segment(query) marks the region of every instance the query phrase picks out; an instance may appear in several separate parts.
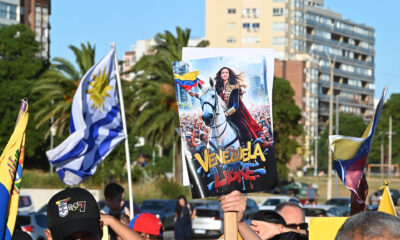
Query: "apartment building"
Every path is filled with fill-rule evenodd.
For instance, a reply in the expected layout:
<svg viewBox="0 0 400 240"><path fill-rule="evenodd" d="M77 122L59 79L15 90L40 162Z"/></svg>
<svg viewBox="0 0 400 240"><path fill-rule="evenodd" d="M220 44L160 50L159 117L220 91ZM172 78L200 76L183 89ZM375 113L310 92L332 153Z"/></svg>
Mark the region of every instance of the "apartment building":
<svg viewBox="0 0 400 240"><path fill-rule="evenodd" d="M243 47L274 48L276 59L283 60L287 77L293 71L304 76L301 84L296 83L288 77L297 95L303 97L295 100L302 112L306 135L304 144L306 152L305 160L312 165L314 161L313 156L308 150L320 131L325 128L329 117L330 75L331 69L329 63L333 62L333 89L334 101L338 103L339 111L361 116L367 121L373 116L374 81L375 33L374 28L345 19L340 14L324 8L324 0L206 0L206 39L210 41L210 47ZM299 73L298 68L299 64L304 66L303 73ZM298 65L292 62L299 61Z"/></svg>

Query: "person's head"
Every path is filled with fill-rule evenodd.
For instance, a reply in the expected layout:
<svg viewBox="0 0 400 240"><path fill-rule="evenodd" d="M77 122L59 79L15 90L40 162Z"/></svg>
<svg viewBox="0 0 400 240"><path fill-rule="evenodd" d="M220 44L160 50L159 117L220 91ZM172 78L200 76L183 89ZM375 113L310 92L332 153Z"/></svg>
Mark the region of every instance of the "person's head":
<svg viewBox="0 0 400 240"><path fill-rule="evenodd" d="M187 201L185 196L184 195L180 195L178 198L178 203L181 207L185 207L187 205Z"/></svg>
<svg viewBox="0 0 400 240"><path fill-rule="evenodd" d="M95 199L87 190L80 188L67 188L61 191L56 194L49 200L47 209L48 223L48 227L45 232L47 239L52 240L77 240L81 239L90 240L100 240L102 237L102 223L100 220L100 213L99 208Z"/></svg>
<svg viewBox="0 0 400 240"><path fill-rule="evenodd" d="M276 211L266 210L261 210L257 212L252 216L251 227L262 239L268 239L276 235L284 232L285 227L286 223L282 216L275 212Z"/></svg>
<svg viewBox="0 0 400 240"><path fill-rule="evenodd" d="M217 72L215 77L214 79L216 83L216 88L218 96L223 90L224 86L224 80L227 81L228 79L230 84L235 84L237 83L239 78L240 78L240 74L236 74L233 70L227 67L223 67Z"/></svg>
<svg viewBox="0 0 400 240"><path fill-rule="evenodd" d="M161 221L154 215L149 213L142 213L137 215L133 218L129 224L129 228L130 228L137 232L145 239L163 239L163 229Z"/></svg>
<svg viewBox="0 0 400 240"><path fill-rule="evenodd" d="M122 208L124 204L124 200L125 196L124 189L123 187L116 183L110 183L105 187L104 194L105 198L108 208L109 206L110 211L120 211Z"/></svg>
<svg viewBox="0 0 400 240"><path fill-rule="evenodd" d="M306 223L305 222L305 217L304 213L302 209L298 204L291 202L285 202L276 206L275 211L281 215L284 219L286 223L286 227L293 229L302 234L306 234L306 231L308 227Z"/></svg>
<svg viewBox="0 0 400 240"><path fill-rule="evenodd" d="M352 216L347 219L339 230L336 236L335 240L349 240L353 239L366 240L373 240L396 239L400 239L400 218L378 211L368 211L366 212L361 212Z"/></svg>

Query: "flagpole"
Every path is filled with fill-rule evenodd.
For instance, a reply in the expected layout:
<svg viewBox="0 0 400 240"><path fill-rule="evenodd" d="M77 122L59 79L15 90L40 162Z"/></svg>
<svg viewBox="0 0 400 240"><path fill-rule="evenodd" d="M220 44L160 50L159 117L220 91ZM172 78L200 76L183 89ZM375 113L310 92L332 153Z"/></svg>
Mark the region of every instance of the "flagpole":
<svg viewBox="0 0 400 240"><path fill-rule="evenodd" d="M126 123L125 113L124 102L122 92L122 87L121 83L119 70L118 66L118 62L115 43L110 44L114 50L114 57L115 69L118 91L118 93L120 101L121 115L123 127L123 130L126 137L125 142L126 161L127 169L128 180L129 192L129 202L130 218L132 219L134 216L133 195L132 187L131 174L131 170L130 157L129 150L128 137Z"/></svg>

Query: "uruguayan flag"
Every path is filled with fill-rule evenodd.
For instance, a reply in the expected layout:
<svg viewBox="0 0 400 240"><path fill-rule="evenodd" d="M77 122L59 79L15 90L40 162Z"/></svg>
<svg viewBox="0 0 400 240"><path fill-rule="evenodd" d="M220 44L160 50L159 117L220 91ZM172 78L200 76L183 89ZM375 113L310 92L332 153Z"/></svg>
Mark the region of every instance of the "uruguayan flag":
<svg viewBox="0 0 400 240"><path fill-rule="evenodd" d="M111 50L100 62L95 65L86 73L81 81L73 100L70 121L70 129L71 135L63 142L55 148L46 152L51 165L55 167L57 172L64 183L70 185L74 185L79 184L88 177L94 174L98 165L125 137L122 126L117 94L117 86L115 72L114 50Z"/></svg>

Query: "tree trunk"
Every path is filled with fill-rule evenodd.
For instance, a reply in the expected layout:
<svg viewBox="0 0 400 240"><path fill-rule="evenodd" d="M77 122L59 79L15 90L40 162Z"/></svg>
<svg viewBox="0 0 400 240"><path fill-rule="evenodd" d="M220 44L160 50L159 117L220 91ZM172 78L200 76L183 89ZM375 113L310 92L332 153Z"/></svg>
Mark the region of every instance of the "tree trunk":
<svg viewBox="0 0 400 240"><path fill-rule="evenodd" d="M182 151L181 140L179 137L177 143L176 141L175 156L175 160L174 158L175 164L175 181L181 185L183 184L183 175L182 156Z"/></svg>

